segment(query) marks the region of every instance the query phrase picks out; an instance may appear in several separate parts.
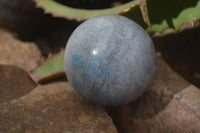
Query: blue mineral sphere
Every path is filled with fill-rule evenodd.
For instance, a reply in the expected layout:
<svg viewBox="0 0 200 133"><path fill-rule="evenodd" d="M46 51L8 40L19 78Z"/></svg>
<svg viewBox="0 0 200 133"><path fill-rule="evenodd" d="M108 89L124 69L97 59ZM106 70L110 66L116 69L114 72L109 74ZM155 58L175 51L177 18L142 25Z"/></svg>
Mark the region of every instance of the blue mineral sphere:
<svg viewBox="0 0 200 133"><path fill-rule="evenodd" d="M77 91L77 92L90 101L97 104L104 105L117 105L126 104L138 98L145 90L151 82L156 70L156 56L155 49L153 43L151 39L144 29L136 23L129 19L125 17L117 15L102 15L90 19L84 22L76 28L70 37L67 43L64 57L64 61L65 69L68 80Z"/></svg>

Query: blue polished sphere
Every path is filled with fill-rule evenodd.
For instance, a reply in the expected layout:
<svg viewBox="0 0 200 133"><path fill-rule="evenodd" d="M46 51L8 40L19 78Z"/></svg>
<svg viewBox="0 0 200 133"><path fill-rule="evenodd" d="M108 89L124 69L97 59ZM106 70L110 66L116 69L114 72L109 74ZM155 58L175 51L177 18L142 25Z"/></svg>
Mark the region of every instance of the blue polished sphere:
<svg viewBox="0 0 200 133"><path fill-rule="evenodd" d="M92 18L82 23L72 34L67 43L64 58L65 69L68 80L77 91L80 94L86 98L90 101L102 105L119 105L128 103L136 99L144 92L147 87L151 82L156 70L156 55L154 46L152 41L148 34L137 24L131 20L125 17L117 15L104 15Z"/></svg>

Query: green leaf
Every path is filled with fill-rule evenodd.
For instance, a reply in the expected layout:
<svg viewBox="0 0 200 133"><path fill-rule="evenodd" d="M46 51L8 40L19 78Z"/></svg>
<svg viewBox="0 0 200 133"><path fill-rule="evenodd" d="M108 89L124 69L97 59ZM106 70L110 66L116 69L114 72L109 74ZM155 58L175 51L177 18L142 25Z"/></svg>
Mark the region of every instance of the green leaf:
<svg viewBox="0 0 200 133"><path fill-rule="evenodd" d="M138 5L138 2L136 1L132 1L128 3L124 4L123 5L111 8L105 9L92 10L82 9L73 8L68 6L63 5L53 0L35 0L35 3L36 1L38 7L40 7L44 9L46 13L50 13L54 15L53 16L57 17L61 17L69 19L83 20L94 17L99 15L110 14L120 14L129 8L133 8L134 6Z"/></svg>
<svg viewBox="0 0 200 133"><path fill-rule="evenodd" d="M149 32L156 31L162 32L167 29L169 28L173 28L177 30L184 24L193 24L194 19L200 19L200 0L157 0L149 0L147 4L148 6L149 16L152 26L152 28L147 27L147 31Z"/></svg>
<svg viewBox="0 0 200 133"><path fill-rule="evenodd" d="M151 25L148 13L147 4L147 0L139 0L139 3L141 4L139 4L141 12L142 12L143 19L145 23L147 23L148 26L151 27Z"/></svg>
<svg viewBox="0 0 200 133"><path fill-rule="evenodd" d="M172 28L178 30L180 27L181 26L185 24L191 24L193 25L194 20L199 19L200 19L200 0L189 0L191 1L185 0L148 0L147 2L148 14L151 24L152 27L148 27L143 20L142 14L138 7L133 8L133 9L128 12L124 13L123 15L128 17L140 24L143 28L145 28L147 32L162 32L166 30L167 29Z"/></svg>
<svg viewBox="0 0 200 133"><path fill-rule="evenodd" d="M36 1L38 7L40 7L44 9L46 13L50 13L54 16L57 17L61 17L69 19L83 20L94 17L99 15L108 14L120 14L128 17L135 21L139 24L149 32L162 32L170 28L179 29L181 25L186 24L193 24L194 20L200 19L200 0L136 0L130 2L117 7L110 8L106 9L91 10L83 9L72 8L61 4L52 0L35 0L35 3ZM150 23L151 21L151 27L149 27ZM146 20L147 24L145 22ZM147 10L148 7L148 12Z"/></svg>
<svg viewBox="0 0 200 133"><path fill-rule="evenodd" d="M53 56L48 57L47 59L43 59L34 70L33 70L29 73L32 78L35 82L39 83L43 81L51 79L65 74L64 69L64 51L61 51L61 52Z"/></svg>

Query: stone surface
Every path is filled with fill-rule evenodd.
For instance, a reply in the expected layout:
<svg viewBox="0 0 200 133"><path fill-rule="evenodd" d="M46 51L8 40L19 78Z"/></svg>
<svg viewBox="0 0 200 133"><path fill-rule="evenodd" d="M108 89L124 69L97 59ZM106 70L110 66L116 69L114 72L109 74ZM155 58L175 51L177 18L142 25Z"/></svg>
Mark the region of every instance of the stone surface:
<svg viewBox="0 0 200 133"><path fill-rule="evenodd" d="M179 93L174 95L174 96L168 105L160 112L154 117L141 119L133 118L134 117L129 118L129 124L123 129L122 133L126 130L127 133L133 133L131 132L138 133L161 133L159 132L166 133L199 133L200 127L200 98L200 93L199 89L194 86L191 85Z"/></svg>
<svg viewBox="0 0 200 133"><path fill-rule="evenodd" d="M15 132L36 132L40 133L47 132L65 132L70 133L74 132L78 133L87 132L85 133L95 132L116 133L117 131L115 127L112 122L111 118L107 115L103 108L93 105L77 94L67 82L50 83L46 85L38 85L36 88L36 85L30 78L26 71L28 71L36 66L41 57L40 53L38 49L35 44L22 42L16 39L9 33L1 29L0 32L0 99L0 133Z"/></svg>
<svg viewBox="0 0 200 133"><path fill-rule="evenodd" d="M39 50L35 44L33 43L23 42L14 38L14 36L10 33L2 29L0 29L0 64L6 64L18 66L18 67L28 71L36 67L37 63L40 61L41 55Z"/></svg>
<svg viewBox="0 0 200 133"><path fill-rule="evenodd" d="M131 132L138 133L161 133L159 132L166 133L186 133L191 132L198 133L200 128L199 112L200 104L199 105L200 97L200 93L198 89L193 86L190 86L190 84L172 70L165 62L162 58L158 58L157 74L156 75L151 86L147 90L145 94L141 96L138 100L130 104L110 109L109 112L120 133L133 133Z"/></svg>
<svg viewBox="0 0 200 133"><path fill-rule="evenodd" d="M145 90L152 80L156 69L156 56L155 51L152 40L149 36L139 25L132 21L122 16L112 15L103 15L88 20L80 25L73 33L68 41L67 46L65 53L65 67L68 79L77 91L86 98L95 103L103 105L114 105L125 104L130 102L138 98Z"/></svg>
<svg viewBox="0 0 200 133"><path fill-rule="evenodd" d="M34 88L36 87L36 83L29 77L28 73L23 70L16 67L17 66L1 65L0 63L0 72L1 76L0 77L0 103L12 100L13 99L18 98L28 93Z"/></svg>
<svg viewBox="0 0 200 133"><path fill-rule="evenodd" d="M105 133L116 133L117 131L115 127L112 122L111 118L104 112L103 108L94 105L90 103L83 98L78 94L76 92L67 82L59 82L45 85L40 85L28 94L20 98L0 105L0 133L9 132L36 132L40 133L47 132L60 132L75 133L73 132L80 133L100 133L98 132Z"/></svg>

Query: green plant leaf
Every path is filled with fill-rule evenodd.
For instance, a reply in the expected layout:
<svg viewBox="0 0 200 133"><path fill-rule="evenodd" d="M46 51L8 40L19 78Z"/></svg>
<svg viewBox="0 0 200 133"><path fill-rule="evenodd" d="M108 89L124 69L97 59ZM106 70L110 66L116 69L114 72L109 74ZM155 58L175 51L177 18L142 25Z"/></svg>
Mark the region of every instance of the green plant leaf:
<svg viewBox="0 0 200 133"><path fill-rule="evenodd" d="M37 6L42 8L44 9L46 13L50 13L54 16L57 17L61 17L69 19L82 20L88 19L99 15L110 14L120 14L124 12L126 12L127 9L132 8L135 6L138 6L138 2L136 1L132 1L128 3L124 4L120 6L115 7L106 9L91 10L83 9L74 8L67 6L63 5L53 0L33 0L36 2Z"/></svg>
<svg viewBox="0 0 200 133"><path fill-rule="evenodd" d="M34 70L33 70L29 73L33 80L38 83L54 78L56 78L57 77L65 74L64 69L64 51L62 50L61 52L55 55L51 56L46 59L42 59L42 60Z"/></svg>
<svg viewBox="0 0 200 133"><path fill-rule="evenodd" d="M200 19L200 0L190 0L192 1L184 0L158 0L148 0L147 2L148 14L151 24L152 27L147 26L143 20L142 14L138 7L136 7L132 9L128 12L124 13L123 15L128 17L135 21L139 24L144 28L145 28L147 32L163 32L167 29L172 28L176 30L179 30L180 26L184 25L185 24L189 24L193 25L195 20L196 20Z"/></svg>
<svg viewBox="0 0 200 133"><path fill-rule="evenodd" d="M148 13L147 4L147 0L139 0L139 2L140 10L141 10L144 22L148 24L147 25L151 28L151 25Z"/></svg>
<svg viewBox="0 0 200 133"><path fill-rule="evenodd" d="M147 31L150 32L157 31L162 32L167 29L169 28L173 28L177 30L184 24L193 24L195 18L196 19L200 19L200 0L189 0L191 1L185 0L150 0L148 1L147 1L149 17L152 25L152 28L146 27Z"/></svg>
<svg viewBox="0 0 200 133"><path fill-rule="evenodd" d="M146 5L146 0L135 0L117 7L110 8L106 9L91 10L83 9L72 8L61 4L52 0L34 0L37 4L37 6L43 8L47 14L48 13L49 13L56 17L60 17L68 19L72 19L79 20L79 21L94 17L99 15L108 14L118 14L126 16L130 18L138 23L148 31L146 32L162 32L170 28L178 29L184 24L193 24L194 20L196 20L200 19L200 0L189 0L191 1L185 0L147 0L147 4ZM147 26L151 23L151 26ZM147 9L148 7L148 11L147 13Z"/></svg>

